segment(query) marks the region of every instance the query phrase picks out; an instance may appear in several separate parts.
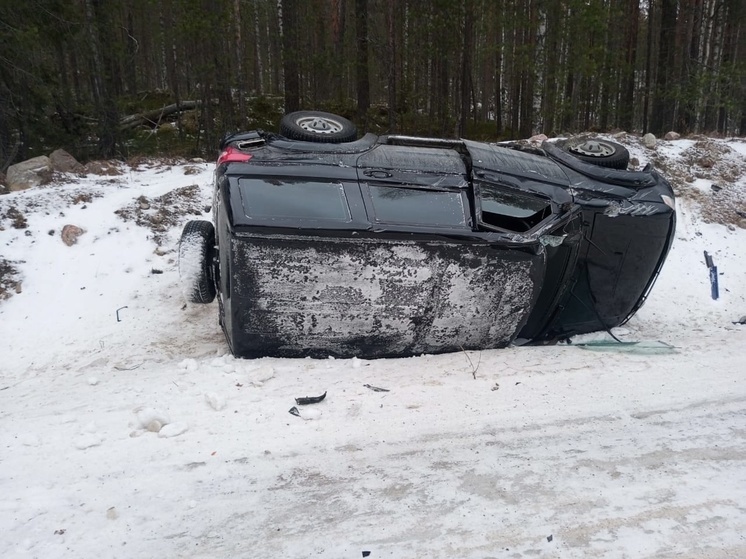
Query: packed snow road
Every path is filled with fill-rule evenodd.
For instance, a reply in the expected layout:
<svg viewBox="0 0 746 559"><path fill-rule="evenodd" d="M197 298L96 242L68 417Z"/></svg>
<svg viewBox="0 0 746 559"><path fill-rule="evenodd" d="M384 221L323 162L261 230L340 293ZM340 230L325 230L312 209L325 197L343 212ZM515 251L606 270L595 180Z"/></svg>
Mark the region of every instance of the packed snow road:
<svg viewBox="0 0 746 559"><path fill-rule="evenodd" d="M743 367L736 348L744 345L743 331L705 338L675 355L626 355L590 352L574 346L506 349L470 354L471 365L464 354L377 361L237 360L227 357L144 363L132 371L97 365L78 371L56 371L52 378L36 376L4 391L2 483L5 557L360 557L363 550L375 557L739 557L746 552L743 489L746 485ZM296 398L326 392L323 403L300 408L301 418L288 413ZM167 424L158 434L146 430L155 417ZM163 436L171 425L178 436Z"/></svg>

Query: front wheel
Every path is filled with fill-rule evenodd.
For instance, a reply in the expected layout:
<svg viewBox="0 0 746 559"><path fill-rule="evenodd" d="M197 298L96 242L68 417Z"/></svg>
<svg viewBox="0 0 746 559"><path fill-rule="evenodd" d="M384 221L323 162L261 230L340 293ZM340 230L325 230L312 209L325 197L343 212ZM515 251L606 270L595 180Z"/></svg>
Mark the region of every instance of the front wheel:
<svg viewBox="0 0 746 559"><path fill-rule="evenodd" d="M628 150L620 144L614 142L592 138L569 139L560 146L566 151L581 160L594 165L615 169L626 169L629 163L630 156Z"/></svg>
<svg viewBox="0 0 746 559"><path fill-rule="evenodd" d="M280 121L280 133L290 139L320 143L338 143L354 141L357 137L357 130L354 124L343 117L329 113L316 111L298 111L285 115Z"/></svg>
<svg viewBox="0 0 746 559"><path fill-rule="evenodd" d="M216 292L213 270L215 255L215 233L213 224L207 221L196 220L187 222L183 230L179 246L179 275L183 293L188 302L200 304L207 304L214 300Z"/></svg>

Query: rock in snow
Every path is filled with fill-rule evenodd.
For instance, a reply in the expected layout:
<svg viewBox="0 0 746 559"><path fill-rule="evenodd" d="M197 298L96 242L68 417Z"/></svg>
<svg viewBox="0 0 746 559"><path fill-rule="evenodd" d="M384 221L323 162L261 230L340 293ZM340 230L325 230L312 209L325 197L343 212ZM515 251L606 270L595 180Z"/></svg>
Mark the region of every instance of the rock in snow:
<svg viewBox="0 0 746 559"><path fill-rule="evenodd" d="M652 149L656 147L657 140L655 136L651 133L648 133L643 136L642 141L643 145L648 149Z"/></svg>

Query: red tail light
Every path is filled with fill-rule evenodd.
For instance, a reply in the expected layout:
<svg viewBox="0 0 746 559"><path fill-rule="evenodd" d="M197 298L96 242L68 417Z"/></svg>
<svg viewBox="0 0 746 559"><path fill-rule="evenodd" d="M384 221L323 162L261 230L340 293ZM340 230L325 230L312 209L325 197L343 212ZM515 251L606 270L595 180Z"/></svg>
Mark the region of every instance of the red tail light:
<svg viewBox="0 0 746 559"><path fill-rule="evenodd" d="M223 150L218 158L217 165L220 165L224 163L238 162L241 163L248 162L252 158L252 154L247 154L236 149L236 148L230 146Z"/></svg>

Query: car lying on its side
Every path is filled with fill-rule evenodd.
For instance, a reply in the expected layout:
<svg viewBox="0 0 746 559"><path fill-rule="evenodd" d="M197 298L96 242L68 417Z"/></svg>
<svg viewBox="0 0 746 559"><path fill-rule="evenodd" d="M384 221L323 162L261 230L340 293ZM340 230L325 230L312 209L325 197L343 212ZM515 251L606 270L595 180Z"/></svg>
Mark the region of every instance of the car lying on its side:
<svg viewBox="0 0 746 559"><path fill-rule="evenodd" d="M619 144L595 138L542 143L542 148L394 135L357 137L355 127L346 119L327 113L301 111L284 116L279 135L261 131L232 134L223 140L215 174L213 221L191 221L185 226L180 245L180 273L188 301L208 304L218 295L220 323L233 354L240 357L279 356L385 357L504 347L513 342L547 342L620 325L640 309L669 251L675 228L674 195L670 185L649 164L643 171L626 171L630 154Z"/></svg>

